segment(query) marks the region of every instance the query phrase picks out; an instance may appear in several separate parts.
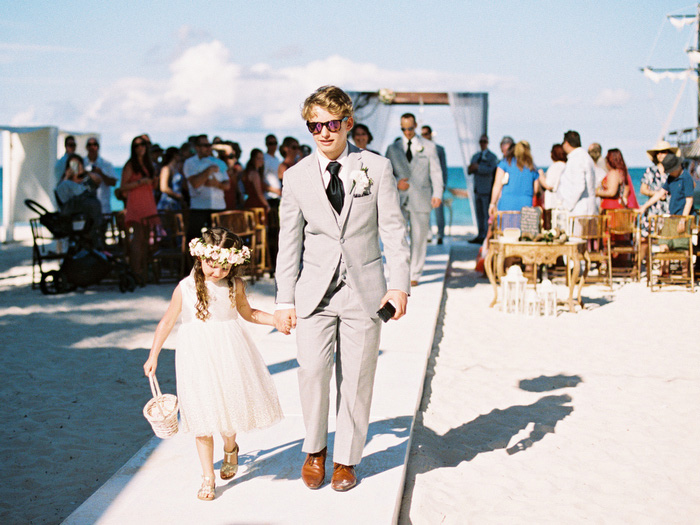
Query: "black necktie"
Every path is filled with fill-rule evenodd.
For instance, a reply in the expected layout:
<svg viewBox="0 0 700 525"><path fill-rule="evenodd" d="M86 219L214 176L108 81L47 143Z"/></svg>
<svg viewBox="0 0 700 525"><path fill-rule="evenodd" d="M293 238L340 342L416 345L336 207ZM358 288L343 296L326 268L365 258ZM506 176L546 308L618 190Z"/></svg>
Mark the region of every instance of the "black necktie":
<svg viewBox="0 0 700 525"><path fill-rule="evenodd" d="M328 164L327 169L330 174L330 179L326 191L327 196L331 204L339 215L343 207L344 197L344 189L343 184L338 175L341 167L340 163L336 161L332 161Z"/></svg>
<svg viewBox="0 0 700 525"><path fill-rule="evenodd" d="M411 145L412 141L410 139L408 142L408 145L406 153L406 157L409 163L410 162L411 162L413 156L411 150Z"/></svg>

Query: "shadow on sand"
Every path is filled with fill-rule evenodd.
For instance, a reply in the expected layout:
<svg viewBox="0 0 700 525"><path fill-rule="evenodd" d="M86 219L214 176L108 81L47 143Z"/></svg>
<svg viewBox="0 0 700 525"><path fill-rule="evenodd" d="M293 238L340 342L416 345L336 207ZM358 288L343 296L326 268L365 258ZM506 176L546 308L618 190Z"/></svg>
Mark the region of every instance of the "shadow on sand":
<svg viewBox="0 0 700 525"><path fill-rule="evenodd" d="M277 480L284 480L295 481L300 480L300 472L305 455L302 451L303 440L299 439L270 448L253 451L239 456L239 463L246 468L245 472L235 477L233 481L222 487L222 491L228 490L240 483L253 478L262 476ZM358 467L358 482L404 464L405 442L408 438L412 418L408 416L394 418L371 422L368 431L368 443L376 436L392 435L400 440L397 444L363 457L362 462ZM335 433L330 431L328 443L329 454L326 463L326 482L330 482L330 475L332 471L332 455ZM213 467L220 468L222 462L217 462Z"/></svg>

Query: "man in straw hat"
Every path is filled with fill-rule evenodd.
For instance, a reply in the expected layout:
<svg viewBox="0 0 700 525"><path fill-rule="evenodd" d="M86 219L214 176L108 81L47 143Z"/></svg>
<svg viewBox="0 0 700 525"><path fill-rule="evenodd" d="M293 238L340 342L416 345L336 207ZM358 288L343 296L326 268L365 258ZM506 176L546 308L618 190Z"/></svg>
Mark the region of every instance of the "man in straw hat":
<svg viewBox="0 0 700 525"><path fill-rule="evenodd" d="M664 184L640 209L640 213L644 213L647 209L655 203L664 198L668 198L669 202L669 213L673 215L681 215L685 216L690 215L693 211L693 198L694 186L693 181L689 173L683 169L682 163L682 159L674 153L668 153L663 159L661 163L661 169L667 174L668 178ZM687 239L679 239L681 243L669 244L668 248L672 250L688 248ZM685 224L679 223L679 233L685 229Z"/></svg>
<svg viewBox="0 0 700 525"><path fill-rule="evenodd" d="M657 190L661 189L666 182L667 178L667 174L662 169L661 163L667 155L671 154L678 155L678 148L673 146L666 141L659 141L654 148L647 150L647 154L654 165L647 168L642 178L641 182L640 193L648 197L653 197ZM642 242L645 243L649 232L649 215L661 215L669 213L669 202L665 196L646 209L649 212L641 215L640 227Z"/></svg>

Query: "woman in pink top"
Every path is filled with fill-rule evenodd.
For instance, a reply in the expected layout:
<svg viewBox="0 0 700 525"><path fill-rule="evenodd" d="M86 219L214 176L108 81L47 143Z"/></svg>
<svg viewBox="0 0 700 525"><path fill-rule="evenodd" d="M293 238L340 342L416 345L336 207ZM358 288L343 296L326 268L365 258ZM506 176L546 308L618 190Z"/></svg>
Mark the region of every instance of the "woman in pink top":
<svg viewBox="0 0 700 525"><path fill-rule="evenodd" d="M620 150L615 148L608 151L606 158L606 165L609 171L601 183L601 185L596 191L596 196L601 197L601 210L627 208L636 209L638 205L633 185L623 157Z"/></svg>
<svg viewBox="0 0 700 525"><path fill-rule="evenodd" d="M153 192L156 183L155 170L150 158L149 145L143 136L137 136L131 142L131 155L123 169L120 189L126 197L125 222L127 228L131 227L133 232L130 242L130 261L133 271L145 282L146 265L145 256L146 252L145 239L145 230L141 221L146 217L157 214L156 204Z"/></svg>

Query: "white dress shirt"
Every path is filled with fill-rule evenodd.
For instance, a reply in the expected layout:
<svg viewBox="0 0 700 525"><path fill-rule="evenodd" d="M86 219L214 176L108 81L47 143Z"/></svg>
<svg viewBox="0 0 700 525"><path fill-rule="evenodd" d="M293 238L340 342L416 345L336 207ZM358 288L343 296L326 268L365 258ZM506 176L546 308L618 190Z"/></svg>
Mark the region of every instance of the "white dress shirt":
<svg viewBox="0 0 700 525"><path fill-rule="evenodd" d="M342 165L338 175L343 184L343 188L346 194L348 190L349 174L345 166L348 156L348 147L346 143L345 148L338 158L334 160ZM327 165L332 161L323 155L322 152L317 150L317 156L322 177L324 188L327 188L330 181L331 176L327 169Z"/></svg>
<svg viewBox="0 0 700 525"><path fill-rule="evenodd" d="M188 181L188 186L190 194L190 207L193 209L201 209L222 210L226 209L224 191L218 188L203 185L198 188L194 188L189 181L189 177L196 175L202 172L211 165L217 166L220 169L214 173L212 177L223 183L229 180L225 165L219 160L212 156L200 158L196 155L187 159L183 166L184 175Z"/></svg>

